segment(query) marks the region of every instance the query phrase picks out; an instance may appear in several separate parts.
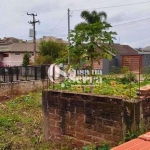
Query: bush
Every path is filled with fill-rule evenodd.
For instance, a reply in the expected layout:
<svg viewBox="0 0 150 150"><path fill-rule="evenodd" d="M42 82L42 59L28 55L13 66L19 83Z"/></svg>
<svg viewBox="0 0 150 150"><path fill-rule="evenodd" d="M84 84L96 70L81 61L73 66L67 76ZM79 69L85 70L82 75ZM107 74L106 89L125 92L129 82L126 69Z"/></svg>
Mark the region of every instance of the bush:
<svg viewBox="0 0 150 150"><path fill-rule="evenodd" d="M110 150L110 146L106 143L105 143L100 146L93 145L89 146L83 147L83 150Z"/></svg>
<svg viewBox="0 0 150 150"><path fill-rule="evenodd" d="M124 84L132 82L136 82L136 75L134 73L130 72L131 73L127 73L124 75L125 76L121 78L121 82Z"/></svg>
<svg viewBox="0 0 150 150"><path fill-rule="evenodd" d="M148 66L146 66L142 68L143 75L144 81L150 80L150 67Z"/></svg>
<svg viewBox="0 0 150 150"><path fill-rule="evenodd" d="M125 66L123 66L121 70L121 73L125 74L129 72L129 67Z"/></svg>
<svg viewBox="0 0 150 150"><path fill-rule="evenodd" d="M111 71L111 73L116 74L120 74L121 72L120 68L115 67L117 66L112 66Z"/></svg>

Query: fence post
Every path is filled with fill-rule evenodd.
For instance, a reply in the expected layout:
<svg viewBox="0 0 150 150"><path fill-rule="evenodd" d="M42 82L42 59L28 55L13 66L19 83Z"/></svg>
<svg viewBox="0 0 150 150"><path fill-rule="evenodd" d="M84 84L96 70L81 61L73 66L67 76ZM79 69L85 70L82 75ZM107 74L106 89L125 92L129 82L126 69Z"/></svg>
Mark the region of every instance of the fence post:
<svg viewBox="0 0 150 150"><path fill-rule="evenodd" d="M37 67L36 65L34 69L36 70L34 70L35 80L37 80Z"/></svg>
<svg viewBox="0 0 150 150"><path fill-rule="evenodd" d="M4 75L6 75L5 71L5 67L3 67L3 71L2 71L4 82L6 81L6 76Z"/></svg>
<svg viewBox="0 0 150 150"><path fill-rule="evenodd" d="M16 80L20 79L19 78L19 70L17 66L16 68Z"/></svg>
<svg viewBox="0 0 150 150"><path fill-rule="evenodd" d="M46 72L45 66L41 65L41 79L43 79L44 81Z"/></svg>
<svg viewBox="0 0 150 150"><path fill-rule="evenodd" d="M9 75L9 82L13 82L13 72L12 67L9 67L8 71Z"/></svg>

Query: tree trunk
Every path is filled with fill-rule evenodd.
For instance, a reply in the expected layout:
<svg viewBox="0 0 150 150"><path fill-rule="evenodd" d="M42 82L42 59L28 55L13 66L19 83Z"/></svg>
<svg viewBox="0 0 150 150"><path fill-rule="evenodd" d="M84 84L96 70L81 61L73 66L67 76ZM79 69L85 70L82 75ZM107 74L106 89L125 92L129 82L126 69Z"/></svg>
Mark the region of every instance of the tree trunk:
<svg viewBox="0 0 150 150"><path fill-rule="evenodd" d="M91 56L91 60L90 73L90 92L93 93L93 76L92 72L93 66L93 58Z"/></svg>

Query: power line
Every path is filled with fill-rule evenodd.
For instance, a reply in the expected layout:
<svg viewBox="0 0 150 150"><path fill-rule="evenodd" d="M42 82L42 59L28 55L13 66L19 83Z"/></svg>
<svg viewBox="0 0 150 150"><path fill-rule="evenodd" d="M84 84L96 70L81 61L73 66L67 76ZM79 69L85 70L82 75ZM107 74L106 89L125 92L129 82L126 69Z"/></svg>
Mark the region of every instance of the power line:
<svg viewBox="0 0 150 150"><path fill-rule="evenodd" d="M147 20L149 20L150 18L144 18L146 19L142 19L129 22L120 24L112 25L113 26L117 26L124 25L137 22Z"/></svg>
<svg viewBox="0 0 150 150"><path fill-rule="evenodd" d="M119 21L123 19L126 19L127 17L128 20L132 18L133 19L138 17L138 18L142 16L148 16L148 15L150 11L148 8L148 11L146 11L147 9L146 10L138 11L131 14L127 14L114 17L108 18L108 21L111 22Z"/></svg>
<svg viewBox="0 0 150 150"><path fill-rule="evenodd" d="M55 7L51 9L52 8L48 9L40 10L36 10L33 12L38 12L38 14L42 14L40 13L49 11L51 12L58 11L62 10L61 11L68 8L68 7L73 6L79 5L82 7L83 6L89 5L90 4L95 4L104 2L109 1L111 0L96 1L98 0L90 2L92 1L90 0L88 1L85 1L78 3L67 5L62 6L58 7ZM85 5L81 5L82 3ZM95 2L96 3L94 3L94 2Z"/></svg>
<svg viewBox="0 0 150 150"><path fill-rule="evenodd" d="M3 24L2 23L0 27L4 25L14 21L14 20L18 20L18 19L23 17L24 15L25 14L22 15L17 17L12 20L9 21Z"/></svg>
<svg viewBox="0 0 150 150"><path fill-rule="evenodd" d="M90 8L85 10L99 9L106 8L111 8L120 7L129 6L136 5L140 4L149 3L150 1L146 1L144 2L132 3L128 4L120 5L109 6L96 8ZM84 9L75 9L77 10L72 10L75 11L82 11Z"/></svg>
<svg viewBox="0 0 150 150"><path fill-rule="evenodd" d="M10 25L16 25L16 23L18 23L23 20L22 15L21 18L19 16L18 19L15 19L9 22L4 24L1 26L0 25L0 29L5 29L9 26L10 28ZM24 15L23 14L23 16L24 16Z"/></svg>
<svg viewBox="0 0 150 150"><path fill-rule="evenodd" d="M63 18L55 25L56 26L49 31L51 31L55 29L65 18L67 15L66 13Z"/></svg>

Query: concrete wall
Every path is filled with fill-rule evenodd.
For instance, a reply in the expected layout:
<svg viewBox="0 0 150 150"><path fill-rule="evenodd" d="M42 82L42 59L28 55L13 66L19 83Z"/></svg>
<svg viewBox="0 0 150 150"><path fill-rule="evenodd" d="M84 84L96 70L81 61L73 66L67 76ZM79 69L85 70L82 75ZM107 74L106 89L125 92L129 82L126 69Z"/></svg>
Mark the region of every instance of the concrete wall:
<svg viewBox="0 0 150 150"><path fill-rule="evenodd" d="M121 62L121 56L117 55L115 58L114 56L110 62L108 59L103 59L103 72L102 70L103 74L109 74L111 71L112 66L117 66L115 67L120 68L121 67L120 62L121 64L120 60Z"/></svg>
<svg viewBox="0 0 150 150"><path fill-rule="evenodd" d="M48 87L49 87L49 81L47 80L44 81L38 80L34 81L28 81L18 82L8 83L0 84L0 100L3 100L3 97L6 95L11 96L9 95L14 95L12 96L17 95L26 94L30 92L34 92L35 91L44 89Z"/></svg>
<svg viewBox="0 0 150 150"><path fill-rule="evenodd" d="M150 64L150 54L146 54L142 55L142 66L149 66Z"/></svg>
<svg viewBox="0 0 150 150"><path fill-rule="evenodd" d="M108 59L103 59L103 65L102 74L109 74L110 72L110 64Z"/></svg>
<svg viewBox="0 0 150 150"><path fill-rule="evenodd" d="M121 68L122 66L122 56L118 55L116 55L116 66L117 68Z"/></svg>

